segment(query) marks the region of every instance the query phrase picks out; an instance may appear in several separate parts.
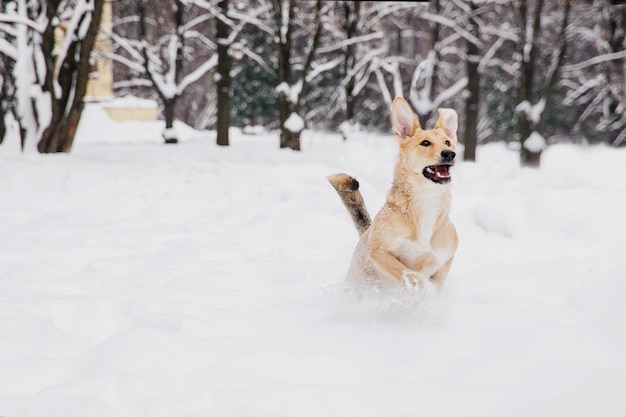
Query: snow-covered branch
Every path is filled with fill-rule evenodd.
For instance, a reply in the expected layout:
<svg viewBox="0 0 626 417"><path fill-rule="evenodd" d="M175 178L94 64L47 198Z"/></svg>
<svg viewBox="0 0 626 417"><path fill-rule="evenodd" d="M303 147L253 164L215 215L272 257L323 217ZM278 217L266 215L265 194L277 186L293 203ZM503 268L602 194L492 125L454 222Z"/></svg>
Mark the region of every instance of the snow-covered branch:
<svg viewBox="0 0 626 417"><path fill-rule="evenodd" d="M274 29L267 25L264 21L253 15L238 12L235 9L228 14L233 18L252 25L263 31L268 34L273 35L274 33Z"/></svg>
<svg viewBox="0 0 626 417"><path fill-rule="evenodd" d="M521 113L525 115L527 119L533 123L533 125L537 125L541 119L541 117L545 109L546 100L543 98L533 105L532 105L527 101L523 101L516 106L516 112Z"/></svg>
<svg viewBox="0 0 626 417"><path fill-rule="evenodd" d="M326 46L320 47L318 50L319 53L325 53L334 51L339 50L348 46L355 44L367 42L374 40L378 40L383 39L384 33L381 31L358 36L351 38Z"/></svg>
<svg viewBox="0 0 626 417"><path fill-rule="evenodd" d="M306 81L309 82L322 73L333 69L337 67L344 59L340 57L323 63L313 63L311 67L311 71L306 75Z"/></svg>
<svg viewBox="0 0 626 417"><path fill-rule="evenodd" d="M481 47L483 46L483 42L479 39L470 33L453 20L440 15L436 15L429 12L424 12L420 16L428 20L442 25L453 29L466 40L475 44L476 46Z"/></svg>
<svg viewBox="0 0 626 417"><path fill-rule="evenodd" d="M94 5L92 1L88 0L77 0L75 4L74 9L65 31L65 36L62 40L57 52L57 62L61 63L65 62L66 56L71 46L75 43L76 39L83 39L90 24ZM59 72L62 66L58 64L55 68L54 87L54 94L58 99L61 95L61 87L58 81ZM78 49L75 53L79 53Z"/></svg>
<svg viewBox="0 0 626 417"><path fill-rule="evenodd" d="M8 57L14 61L18 58L18 53L17 49L14 44L10 43L10 42L3 38L0 38L0 55L4 55Z"/></svg>
<svg viewBox="0 0 626 417"><path fill-rule="evenodd" d="M217 64L218 59L217 54L213 54L210 59L206 61L201 65L182 79L177 88L177 93L180 95L190 85L194 83L211 70L215 68Z"/></svg>
<svg viewBox="0 0 626 417"><path fill-rule="evenodd" d="M609 53L600 55L579 63L567 65L562 66L562 70L567 72L571 72L583 69L591 66L610 61L622 59L626 58L626 51L621 51L619 52Z"/></svg>
<svg viewBox="0 0 626 417"><path fill-rule="evenodd" d="M40 34L44 32L46 23L48 22L44 22L44 24L36 22L26 17L25 13L21 15L9 14L4 13L0 13L0 23L9 23L14 24L23 25L36 32Z"/></svg>

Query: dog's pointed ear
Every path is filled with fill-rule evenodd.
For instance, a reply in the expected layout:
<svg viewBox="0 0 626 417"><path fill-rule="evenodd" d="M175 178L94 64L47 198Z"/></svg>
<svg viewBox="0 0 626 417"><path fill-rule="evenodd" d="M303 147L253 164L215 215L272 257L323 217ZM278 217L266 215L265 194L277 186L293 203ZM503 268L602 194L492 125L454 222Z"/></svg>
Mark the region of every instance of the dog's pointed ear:
<svg viewBox="0 0 626 417"><path fill-rule="evenodd" d="M393 101L391 113L391 122L395 138L400 142L412 136L416 130L421 128L418 118L413 112L408 102L403 98L398 96Z"/></svg>
<svg viewBox="0 0 626 417"><path fill-rule="evenodd" d="M438 110L439 116L435 126L436 129L439 128L443 129L446 135L447 136L457 142L458 116L455 110L448 108L439 108Z"/></svg>

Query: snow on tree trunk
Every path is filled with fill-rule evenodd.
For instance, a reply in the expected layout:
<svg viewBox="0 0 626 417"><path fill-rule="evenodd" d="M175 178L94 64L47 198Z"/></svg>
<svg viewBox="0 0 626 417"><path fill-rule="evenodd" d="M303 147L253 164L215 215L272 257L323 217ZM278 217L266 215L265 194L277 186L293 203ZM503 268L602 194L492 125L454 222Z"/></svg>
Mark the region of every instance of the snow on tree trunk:
<svg viewBox="0 0 626 417"><path fill-rule="evenodd" d="M164 106L163 110L165 121L165 128L162 134L163 139L165 144L177 144L178 140L176 131L174 127L174 114L177 96L173 98L164 100Z"/></svg>
<svg viewBox="0 0 626 417"><path fill-rule="evenodd" d="M546 142L542 135L535 131L533 131L528 138L524 141L524 156L523 165L527 167L539 167L540 163L541 155L546 146Z"/></svg>
<svg viewBox="0 0 626 417"><path fill-rule="evenodd" d="M295 113L291 113L287 120L284 122L283 127L290 132L295 133L300 133L304 129L305 125L304 121L299 115Z"/></svg>
<svg viewBox="0 0 626 417"><path fill-rule="evenodd" d="M322 26L322 2L318 0L315 4L311 18L313 27L306 31L301 31L300 34L309 35L305 38L309 47L302 56L302 65L300 70L296 73L292 52L292 48L298 25L296 21L296 0L281 0L273 3L275 23L275 40L278 44L278 63L276 68L277 82L276 90L281 132L280 137L280 148L287 148L298 151L300 150L300 136L302 129L293 131L286 127L286 123L291 116L299 113L302 99L306 91L313 60L319 46Z"/></svg>
<svg viewBox="0 0 626 417"><path fill-rule="evenodd" d="M347 78L344 89L345 99L345 121L352 124L352 121L355 115L355 95L356 80L354 76L347 77L354 71L357 61L356 55L357 47L357 43L350 43L345 47L344 58L343 76ZM343 28L348 42L351 42L358 34L358 23L360 16L360 1L345 1L343 4L344 17Z"/></svg>
<svg viewBox="0 0 626 417"><path fill-rule="evenodd" d="M117 47L131 58L113 54L115 61L124 64L144 77L143 82L147 80L157 94L163 106L163 114L166 123L165 130L162 135L166 144L179 143L173 126L176 103L188 87L198 81L218 65L218 57L215 53L208 59L189 71L184 71L188 63L189 50L193 48L186 40L194 38L196 42L199 35L196 26L207 20L206 16L215 16L219 14L210 2L179 0L174 0L173 7L163 10L154 10L148 0L139 0L136 5L138 14L137 18L138 24L139 39L127 39L116 36L112 37ZM205 14L190 19L191 8L197 6L209 11ZM158 26L158 19L163 17L162 11L166 17L172 19L172 24ZM166 31L162 36L158 35L159 31Z"/></svg>
<svg viewBox="0 0 626 417"><path fill-rule="evenodd" d="M42 85L46 72L46 63L42 53L42 32L47 23L47 18L44 8L26 0L18 0L9 4L6 10L6 14L2 15L4 21L10 22L0 34L0 52L2 56L3 73L1 98L2 102L3 119L8 116L5 112L10 112L13 117L5 119L10 130L13 123L17 125L17 135L20 141L19 146L23 151L36 151L36 147L42 131L49 123L51 110L50 95L42 93ZM12 132L8 132L10 137L15 137Z"/></svg>
<svg viewBox="0 0 626 417"><path fill-rule="evenodd" d="M58 1L47 0L47 14L48 22L43 34L43 54L46 58L46 76L43 91L50 94L52 99L52 111L50 124L44 129L36 148L42 153L67 152L71 149L84 106L84 98L90 71L90 56L98 31L103 8L104 0L77 0L74 4L71 17L66 24L65 36L56 52L54 51L55 41L55 30L59 23L59 16L61 12ZM56 54L56 63L52 60Z"/></svg>
<svg viewBox="0 0 626 417"><path fill-rule="evenodd" d="M538 166L540 155L534 155L524 146L525 142L530 136L536 128L536 121L532 119L531 105L533 81L535 77L536 41L540 26L541 8L542 10L543 0L536 0L530 20L527 15L527 4L526 0L521 0L519 8L521 20L521 28L520 56L522 57L518 95L518 103L521 103L517 106L518 122L518 133L520 137L520 158L522 166Z"/></svg>
<svg viewBox="0 0 626 417"><path fill-rule="evenodd" d="M76 0L71 2L54 0L17 0L10 2L0 17L5 23L0 39L0 52L3 56L3 66L13 68L10 74L3 82L11 82L11 88L3 86L3 94L8 93L12 104L2 106L4 110L10 110L17 124L23 151L68 152L71 148L84 105L83 100L90 70L89 58L99 26L104 0Z"/></svg>
<svg viewBox="0 0 626 417"><path fill-rule="evenodd" d="M539 70L537 64L537 42L541 25L541 12L543 5L543 0L536 0L530 22L526 14L526 0L521 0L520 5L520 14L522 19L521 54L522 58L519 89L518 94L518 104L516 110L518 117L518 132L520 136L520 158L522 166L539 167L543 147L533 146L526 146L526 141L532 137L536 138L542 136L537 132L544 117L546 106L552 99L552 91L558 79L558 74L563 62L566 50L566 32L571 2L565 1L558 28L557 39L553 42L556 46L546 72L545 79L539 94L539 98L535 98L535 104L531 104L534 98L533 93L534 81Z"/></svg>

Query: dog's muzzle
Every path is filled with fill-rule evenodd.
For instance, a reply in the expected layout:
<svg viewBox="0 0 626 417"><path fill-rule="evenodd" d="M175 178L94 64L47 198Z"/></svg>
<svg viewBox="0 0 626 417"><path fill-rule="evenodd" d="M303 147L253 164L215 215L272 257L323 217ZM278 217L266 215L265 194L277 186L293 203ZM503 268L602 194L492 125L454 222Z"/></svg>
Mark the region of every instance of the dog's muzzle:
<svg viewBox="0 0 626 417"><path fill-rule="evenodd" d="M454 162L453 162L456 155L454 151L445 149L441 153L441 163L439 164L425 167L422 172L425 177L436 183L441 184L445 184L451 182L451 176L450 169Z"/></svg>

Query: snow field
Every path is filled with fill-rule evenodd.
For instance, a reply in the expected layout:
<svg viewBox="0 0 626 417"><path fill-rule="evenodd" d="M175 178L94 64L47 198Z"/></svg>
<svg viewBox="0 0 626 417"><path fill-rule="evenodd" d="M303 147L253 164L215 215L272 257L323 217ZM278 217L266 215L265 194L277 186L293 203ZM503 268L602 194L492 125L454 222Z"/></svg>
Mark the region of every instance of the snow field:
<svg viewBox="0 0 626 417"><path fill-rule="evenodd" d="M339 135L304 131L303 153L279 150L277 134L243 135L234 129L231 148L218 148L212 136L178 125L182 143L172 146L161 145L161 123L111 123L93 105L87 112L72 154L50 155L0 153L0 415L5 416L381 416L556 416L622 415L626 410L626 279L626 224L620 219L626 200L626 151L599 147L553 146L546 149L541 170L519 169L516 153L497 143L479 148L477 164L459 162L453 170L453 220L460 234L460 247L445 290L422 299L369 293L359 300L342 285L357 235L341 202L324 176L341 171L356 175L372 216L383 203L391 179L396 146L390 136L353 132L346 143Z"/></svg>

